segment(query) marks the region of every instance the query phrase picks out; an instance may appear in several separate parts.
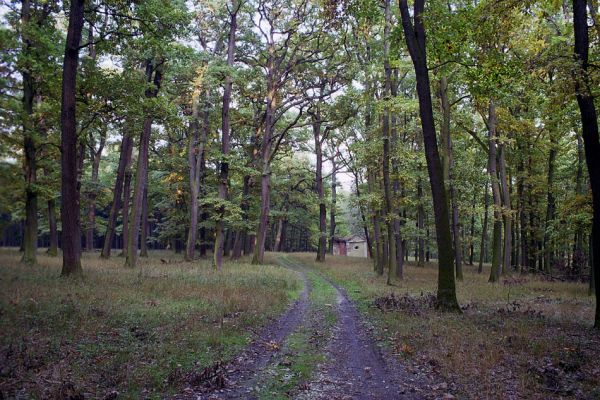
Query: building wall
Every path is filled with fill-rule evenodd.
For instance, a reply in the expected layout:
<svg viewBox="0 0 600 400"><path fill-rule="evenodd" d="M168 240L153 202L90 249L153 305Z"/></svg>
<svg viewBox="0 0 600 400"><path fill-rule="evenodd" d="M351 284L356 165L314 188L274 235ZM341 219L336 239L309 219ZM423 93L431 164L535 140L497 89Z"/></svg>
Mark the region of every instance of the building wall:
<svg viewBox="0 0 600 400"><path fill-rule="evenodd" d="M348 242L347 251L347 255L351 257L356 257L367 258L368 256L368 252L367 245L366 241L362 241L360 242Z"/></svg>

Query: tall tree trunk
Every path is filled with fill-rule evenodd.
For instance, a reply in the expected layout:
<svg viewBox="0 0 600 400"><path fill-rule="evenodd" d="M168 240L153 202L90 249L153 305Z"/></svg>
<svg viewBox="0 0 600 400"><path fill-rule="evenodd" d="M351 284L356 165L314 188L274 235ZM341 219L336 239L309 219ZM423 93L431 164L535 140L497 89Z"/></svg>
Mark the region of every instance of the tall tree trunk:
<svg viewBox="0 0 600 400"><path fill-rule="evenodd" d="M326 208L323 178L323 157L322 150L323 140L322 135L320 111L317 106L316 112L312 114L312 125L316 158L315 182L319 205L319 232L316 262L324 262L327 244Z"/></svg>
<svg viewBox="0 0 600 400"><path fill-rule="evenodd" d="M500 188L497 167L497 119L494 101L490 99L489 108L488 126L489 132L489 145L488 172L490 176L490 182L492 189L494 207L493 216L494 214L493 228L492 251L492 265L490 273L489 281L494 282L498 281L500 276L502 264L502 209Z"/></svg>
<svg viewBox="0 0 600 400"><path fill-rule="evenodd" d="M54 257L58 255L58 235L56 213L56 202L54 198L50 198L47 203L48 211L48 218L50 237L50 243L47 252L48 255Z"/></svg>
<svg viewBox="0 0 600 400"><path fill-rule="evenodd" d="M151 115L146 115L144 122L139 146L137 167L129 221L129 229L127 241L127 248L125 264L126 267L135 268L138 255L138 245L142 212L143 194L146 187L148 171L149 144L153 119ZM162 76L162 72L161 68L162 60L156 66L154 62L149 60L146 66L146 74L148 83L153 83L153 87L146 90L146 98L153 98L157 96L160 87Z"/></svg>
<svg viewBox="0 0 600 400"><path fill-rule="evenodd" d="M99 179L99 168L103 149L105 145L106 136L106 132L104 132L100 139L97 150L91 143L90 146L90 157L92 161L91 181L92 187L88 195L88 205L86 233L86 251L94 251L94 237L95 227L96 207L97 187Z"/></svg>
<svg viewBox="0 0 600 400"><path fill-rule="evenodd" d="M548 162L547 193L547 202L546 217L544 233L544 268L546 273L551 273L553 261L553 247L550 238L550 226L555 218L555 211L556 209L554 193L554 180L555 162L557 154L557 148L558 144L554 134L550 139L551 149L550 147Z"/></svg>
<svg viewBox="0 0 600 400"><path fill-rule="evenodd" d="M367 220L365 214L365 210L362 202L359 199L359 210L361 218L363 230L367 244L368 252L368 257L373 258L374 253L371 235L369 234L369 230ZM355 186L355 193L357 198L360 199L361 193L359 186L360 182L359 181L358 171L353 171L354 180Z"/></svg>
<svg viewBox="0 0 600 400"><path fill-rule="evenodd" d="M469 234L469 265L474 266L474 251L475 219L475 212L477 197L477 192L475 191L473 196L473 200L471 210L471 214Z"/></svg>
<svg viewBox="0 0 600 400"><path fill-rule="evenodd" d="M199 200L201 173L201 165L202 155L204 151L204 141L199 140L199 126L198 119L199 115L198 106L198 97L194 96L192 103L192 119L190 123L190 135L188 149L189 180L190 186L189 226L186 245L186 251L184 257L185 261L192 261L194 257L198 228L198 220ZM205 129L202 135L205 136ZM206 109L202 112L208 112Z"/></svg>
<svg viewBox="0 0 600 400"><path fill-rule="evenodd" d="M396 241L392 213L392 191L390 175L390 112L389 107L386 106L383 113L382 118L383 152L382 166L385 208L385 222L387 230L387 265L388 271L387 284L391 284L391 277L397 275ZM391 68L389 60L390 33L391 27L391 0L385 0L384 52L385 96L391 96L392 88L392 77Z"/></svg>
<svg viewBox="0 0 600 400"><path fill-rule="evenodd" d="M393 199L397 202L401 195L399 176L399 167L398 160L396 156L398 147L398 140L397 119L395 114L391 114L391 136L390 141L391 151L393 155L391 158L392 174L392 191ZM392 223L394 235L396 264L396 278L403 279L404 263L404 249L401 231L400 210L394 210L392 217ZM397 83L391 85L391 93L392 97L397 97ZM397 70L395 70L396 80L397 82Z"/></svg>
<svg viewBox="0 0 600 400"><path fill-rule="evenodd" d="M374 270L378 275L382 275L384 270L384 261L382 237L380 223L380 210L372 210L371 214L373 229L373 235L375 255L374 264ZM368 175L367 180L368 181L369 193L375 193L375 186L376 182L375 175L372 171L370 167L367 167L368 171L367 170Z"/></svg>
<svg viewBox="0 0 600 400"><path fill-rule="evenodd" d="M123 194L121 216L122 214L122 232L121 236L122 246L122 250L119 256L125 256L127 252L127 242L129 237L130 217L130 212L129 212L131 200L131 185L133 178L133 157L130 157L128 160L125 171L125 175L123 187Z"/></svg>
<svg viewBox="0 0 600 400"><path fill-rule="evenodd" d="M446 75L440 78L440 89L439 91L442 115L442 122L440 136L442 143L442 166L445 183L447 181L452 217L451 221L456 275L457 280L463 280L462 263L462 256L461 251L462 247L460 239L460 226L458 209L453 178L454 161L451 135L450 104L448 98L448 84Z"/></svg>
<svg viewBox="0 0 600 400"><path fill-rule="evenodd" d="M507 175L506 170L506 145L502 143L499 147L499 170L500 184L502 193L501 194L503 206L502 218L504 223L504 246L503 250L502 273L508 273L511 266L511 256L512 252L511 248L512 242L512 215L511 202Z"/></svg>
<svg viewBox="0 0 600 400"><path fill-rule="evenodd" d="M221 204L218 210L218 218L216 224L216 228L213 265L220 271L222 268L224 248L224 223L225 203L228 197L229 162L228 160L230 144L230 118L229 113L231 98L233 80L230 72L226 75L223 99L222 114L222 133L221 148L222 158L220 162L220 167L218 193ZM229 68L233 68L235 51L235 40L237 25L238 0L232 0L232 9L230 12L230 26L227 53L227 64Z"/></svg>
<svg viewBox="0 0 600 400"><path fill-rule="evenodd" d="M593 211L592 234L592 252L594 277L596 297L595 328L600 329L600 196L600 152L600 139L598 129L598 120L590 85L588 73L589 35L588 30L586 0L573 0L573 11L575 46L575 55L579 64L580 70L577 75L575 81L576 96L581 115L582 130L586 159L592 192Z"/></svg>
<svg viewBox="0 0 600 400"><path fill-rule="evenodd" d="M407 0L400 0L400 6L403 28L410 55L413 62L417 83L417 91L425 151L432 194L438 252L438 290L437 297L438 307L443 310L460 311L456 296L454 268L454 258L452 246L452 238L450 228L447 198L443 180L442 169L439 153L434 120L426 54L426 41L423 15L425 0L414 0L414 19L412 23L408 7Z"/></svg>
<svg viewBox="0 0 600 400"><path fill-rule="evenodd" d="M580 223L576 230L574 239L572 269L575 273L580 273L585 265L584 260L585 260L584 251L584 232L583 227ZM585 162L585 157L582 136L577 133L577 157L578 155L577 165L576 182L575 191L577 195L584 195L583 174L583 166Z"/></svg>
<svg viewBox="0 0 600 400"><path fill-rule="evenodd" d="M79 52L84 16L84 0L71 0L69 18L63 63L62 86L61 123L61 209L63 262L61 275L68 275L82 272L81 261L80 200L80 193L78 180L77 145L76 96L76 86Z"/></svg>
<svg viewBox="0 0 600 400"><path fill-rule="evenodd" d="M243 179L242 199L240 207L242 211L242 217L244 222L246 222L248 218L249 202L248 198L250 190L250 182L251 178L249 175L245 175ZM241 257L244 246L244 242L246 239L247 232L245 228L236 230L232 252L232 259L238 259Z"/></svg>
<svg viewBox="0 0 600 400"><path fill-rule="evenodd" d="M131 163L133 144L133 140L130 134L126 131L124 131L120 152L119 161L113 194L113 198L109 215L103 246L101 254L101 258L109 258L110 256L117 219L118 214L123 202L121 198L124 192L124 182L127 165ZM125 215L123 215L123 219L125 220Z"/></svg>
<svg viewBox="0 0 600 400"><path fill-rule="evenodd" d="M334 240L336 228L336 218L337 196L337 188L336 169L337 167L334 154L331 159L332 166L331 183L331 202L330 213L329 236L329 245L328 252L333 256Z"/></svg>
<svg viewBox="0 0 600 400"><path fill-rule="evenodd" d="M148 248L147 243L148 229L149 227L148 222L149 216L148 193L148 185L145 185L143 194L142 203L142 211L140 235L140 257L148 257ZM147 176L146 179L147 182Z"/></svg>
<svg viewBox="0 0 600 400"><path fill-rule="evenodd" d="M276 104L276 97L274 48L274 44L269 44L269 58L267 68L267 96L264 123L264 132L260 147L261 177L261 195L260 200L261 204L260 209L259 223L256 235L256 241L252 263L255 264L262 264L264 260L264 256L267 232L269 224L270 200L270 186L271 172L270 168L272 140L274 125L274 116Z"/></svg>
<svg viewBox="0 0 600 400"><path fill-rule="evenodd" d="M38 230L37 210L38 206L38 193L36 188L37 178L37 154L34 125L32 116L33 112L33 104L35 95L34 78L29 68L30 61L27 59L31 56L32 48L32 44L28 34L31 8L29 0L23 0L21 6L21 20L22 30L23 52L25 56L25 66L21 71L23 87L23 96L22 100L23 112L23 152L24 158L23 165L23 169L25 181L25 221L22 247L23 251L21 262L25 264L32 265L36 264L37 260L36 254L37 250Z"/></svg>
<svg viewBox="0 0 600 400"><path fill-rule="evenodd" d="M488 189L489 181L486 181L485 189L484 194L484 215L482 227L480 246L480 254L478 268L478 273L483 273L483 264L485 259L486 251L486 247L488 226L489 204L489 191Z"/></svg>
<svg viewBox="0 0 600 400"><path fill-rule="evenodd" d="M425 229L425 213L423 203L423 196L422 181L420 177L417 180L417 199L418 203L417 208L417 219L418 239L416 245L416 252L415 257L417 262L417 266L424 267L425 261L425 241L423 236L423 232Z"/></svg>

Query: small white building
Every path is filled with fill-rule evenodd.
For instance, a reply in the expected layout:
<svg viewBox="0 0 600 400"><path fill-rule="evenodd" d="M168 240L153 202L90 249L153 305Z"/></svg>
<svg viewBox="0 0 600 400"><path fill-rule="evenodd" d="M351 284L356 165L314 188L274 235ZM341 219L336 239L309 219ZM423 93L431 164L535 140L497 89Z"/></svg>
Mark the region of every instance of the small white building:
<svg viewBox="0 0 600 400"><path fill-rule="evenodd" d="M353 235L343 238L335 237L334 239L333 254L336 255L353 257L368 258L368 249L366 239L358 235Z"/></svg>

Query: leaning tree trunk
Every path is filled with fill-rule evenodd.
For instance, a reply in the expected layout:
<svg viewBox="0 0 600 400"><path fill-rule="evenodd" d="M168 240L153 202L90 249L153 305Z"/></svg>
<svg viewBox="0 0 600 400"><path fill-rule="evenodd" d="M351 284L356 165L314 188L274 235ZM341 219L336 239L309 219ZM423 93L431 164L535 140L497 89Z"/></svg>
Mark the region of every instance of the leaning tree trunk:
<svg viewBox="0 0 600 400"><path fill-rule="evenodd" d="M132 268L136 266L137 258L139 235L143 201L143 195L147 182L149 150L149 144L153 119L150 115L147 115L144 121L143 128L140 140L138 155L138 162L134 187L134 191L131 203L131 209L129 221L129 234L127 240L127 248L125 266ZM153 98L157 96L160 87L162 76L161 65L155 66L152 61L148 61L146 67L147 81L153 83L153 88L146 89L146 98ZM151 78L154 73L154 79Z"/></svg>
<svg viewBox="0 0 600 400"><path fill-rule="evenodd" d="M101 258L109 258L111 251L118 213L121 208L122 202L121 198L123 194L124 186L124 181L127 165L131 163L133 144L133 138L126 132L124 132L122 140L119 161L113 194L113 199L110 211L102 250L101 254Z"/></svg>
<svg viewBox="0 0 600 400"><path fill-rule="evenodd" d="M61 275L68 275L81 272L81 236L79 215L80 211L80 194L78 181L77 144L76 95L76 86L79 52L84 16L84 0L72 0L70 4L70 10L63 64L62 86L61 123L61 206L63 263Z"/></svg>
<svg viewBox="0 0 600 400"><path fill-rule="evenodd" d="M454 268L454 256L452 246L452 237L450 229L447 197L443 179L442 167L439 154L434 120L426 53L426 43L424 21L423 15L425 0L414 0L414 19L412 23L408 7L407 0L400 0L400 6L403 28L410 55L413 62L417 83L417 92L419 100L419 110L429 177L432 194L438 252L438 290L437 297L438 307L443 310L460 310L456 296Z"/></svg>
<svg viewBox="0 0 600 400"><path fill-rule="evenodd" d="M592 230L592 254L596 299L595 328L600 329L600 198L600 149L600 139L598 129L598 120L590 85L590 79L588 75L589 37L587 21L587 5L585 0L573 0L573 11L575 46L575 55L580 68L575 80L576 96L581 116L582 130L586 159L592 192L593 213Z"/></svg>

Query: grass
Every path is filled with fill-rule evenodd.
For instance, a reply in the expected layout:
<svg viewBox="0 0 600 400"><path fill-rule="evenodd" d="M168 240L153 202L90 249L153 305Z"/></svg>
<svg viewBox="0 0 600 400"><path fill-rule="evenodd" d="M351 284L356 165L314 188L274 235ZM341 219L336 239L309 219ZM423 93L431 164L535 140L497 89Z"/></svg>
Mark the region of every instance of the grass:
<svg viewBox="0 0 600 400"><path fill-rule="evenodd" d="M123 258L100 259L97 253L85 254L83 258L84 272L83 277L59 278L61 259L48 257L40 252L37 266L29 267L19 264L20 254L15 250L1 249L0 255L0 393L6 397L63 398L69 393L100 399L112 391L119 391L119 398L161 398L180 389L187 373L204 367L219 359L226 359L240 350L250 339L248 328L263 324L267 318L280 313L301 290L302 284L294 272L271 266L253 266L246 262L226 263L221 274L211 270L209 261L183 262L180 257L167 252L151 253L150 258L140 259L141 269L131 270L123 269Z"/></svg>
<svg viewBox="0 0 600 400"><path fill-rule="evenodd" d="M464 310L462 314L447 314L436 311L425 302L428 293L435 293L437 278L436 266L432 264L419 268L411 264L406 267L403 281L394 282L394 286L386 286L386 277L375 275L370 260L328 256L325 264L314 263L314 254L299 254L294 257L319 271L346 288L347 292L357 303L360 309L376 326L379 339L412 368L429 372L437 372L451 384L458 398L502 399L512 397L537 399L560 398L600 399L600 368L597 361L600 357L600 335L592 330L594 299L588 296L587 285L577 283L551 282L532 275L521 277L507 277L497 284L488 284L486 273L478 275L473 267L466 266L464 282L457 282L457 296ZM373 306L375 299L393 294L398 297L405 296L413 300L408 308L384 312Z"/></svg>
<svg viewBox="0 0 600 400"><path fill-rule="evenodd" d="M323 350L331 335L331 328L336 324L336 315L334 309L337 296L336 290L318 274L313 272L307 272L307 277L310 282L311 290L309 297L310 303L310 308L307 316L296 331L289 335L283 346L280 359L265 371L262 386L257 394L259 399L269 400L284 399L288 398L310 380L317 369L318 364L326 361Z"/></svg>

